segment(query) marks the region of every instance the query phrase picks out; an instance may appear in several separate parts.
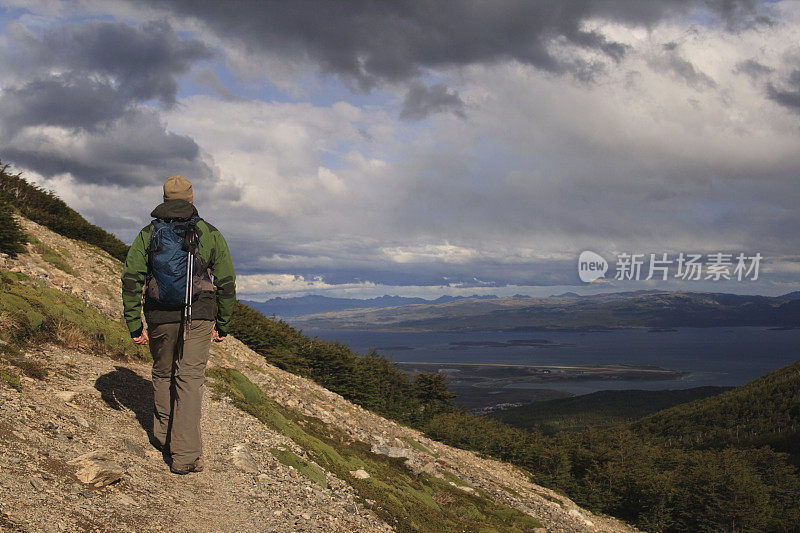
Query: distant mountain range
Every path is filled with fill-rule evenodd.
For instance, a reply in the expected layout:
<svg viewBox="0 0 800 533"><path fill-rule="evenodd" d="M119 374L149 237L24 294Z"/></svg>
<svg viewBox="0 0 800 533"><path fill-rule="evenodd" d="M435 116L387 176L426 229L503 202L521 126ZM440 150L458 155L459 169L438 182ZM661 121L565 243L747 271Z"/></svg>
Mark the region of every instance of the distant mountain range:
<svg viewBox="0 0 800 533"><path fill-rule="evenodd" d="M697 292L634 291L586 296L569 294L544 298L518 297L473 297L391 306L354 308L297 316L291 320L292 325L306 329L345 329L398 331L558 330L596 330L646 326L662 332L665 328L686 327L756 326L773 327L800 327L800 293L796 292L777 297Z"/></svg>
<svg viewBox="0 0 800 533"><path fill-rule="evenodd" d="M450 296L444 295L433 300L386 295L369 299L341 298L335 298L317 295L305 295L307 296L285 298L277 297L264 302L241 300L245 304L267 316L291 317L303 315L353 309L394 307L399 306L417 304L434 304L445 303L467 298L474 299L492 299L498 297L494 295ZM522 295L514 295L518 297L526 297Z"/></svg>

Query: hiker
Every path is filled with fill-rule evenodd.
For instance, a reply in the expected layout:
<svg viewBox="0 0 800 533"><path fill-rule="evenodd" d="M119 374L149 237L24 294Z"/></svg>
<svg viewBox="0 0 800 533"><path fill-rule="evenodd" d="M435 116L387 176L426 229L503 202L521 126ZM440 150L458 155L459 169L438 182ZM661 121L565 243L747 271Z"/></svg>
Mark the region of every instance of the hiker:
<svg viewBox="0 0 800 533"><path fill-rule="evenodd" d="M155 220L140 231L128 253L122 277L122 294L125 319L132 338L139 345L149 345L153 359L152 380L154 392L153 445L163 452L172 472L179 474L202 471L204 465L200 428L201 406L206 365L212 339L219 343L226 337L235 302L235 275L228 247L221 232L199 217L193 202L192 184L183 176L172 176L166 179L163 188L163 202L150 213ZM143 327L141 315L143 286L144 290L144 311L147 327Z"/></svg>

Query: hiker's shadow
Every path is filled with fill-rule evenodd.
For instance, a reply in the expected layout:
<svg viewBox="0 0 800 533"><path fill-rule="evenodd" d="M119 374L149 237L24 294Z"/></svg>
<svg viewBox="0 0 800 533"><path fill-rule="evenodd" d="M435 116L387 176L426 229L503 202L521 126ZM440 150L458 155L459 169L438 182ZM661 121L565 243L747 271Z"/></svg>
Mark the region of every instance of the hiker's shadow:
<svg viewBox="0 0 800 533"><path fill-rule="evenodd" d="M109 407L117 410L130 409L135 415L137 420L152 442L153 436L153 407L154 395L151 381L143 378L135 372L123 366L116 366L114 371L102 375L95 381L95 388L101 393L101 397Z"/></svg>

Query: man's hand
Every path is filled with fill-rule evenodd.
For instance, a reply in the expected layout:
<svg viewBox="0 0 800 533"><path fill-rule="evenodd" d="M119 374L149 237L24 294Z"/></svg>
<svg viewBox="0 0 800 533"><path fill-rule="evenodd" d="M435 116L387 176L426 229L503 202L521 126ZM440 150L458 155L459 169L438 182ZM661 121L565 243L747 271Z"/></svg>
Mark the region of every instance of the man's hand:
<svg viewBox="0 0 800 533"><path fill-rule="evenodd" d="M222 342L225 338L227 335L220 336L218 332L215 327L214 327L212 331L212 338L214 342Z"/></svg>
<svg viewBox="0 0 800 533"><path fill-rule="evenodd" d="M149 340L146 330L142 329L142 334L138 337L133 338L133 340L136 344L143 345L147 345Z"/></svg>

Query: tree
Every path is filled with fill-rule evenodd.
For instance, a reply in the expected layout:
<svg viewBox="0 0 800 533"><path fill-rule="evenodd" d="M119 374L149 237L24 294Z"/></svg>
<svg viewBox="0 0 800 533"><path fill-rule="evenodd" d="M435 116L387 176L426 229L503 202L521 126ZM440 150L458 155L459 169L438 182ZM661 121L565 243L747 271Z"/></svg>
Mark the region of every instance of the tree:
<svg viewBox="0 0 800 533"><path fill-rule="evenodd" d="M428 419L434 415L443 411L452 406L452 401L454 394L447 390L446 375L437 373L422 372L415 375L412 385L415 397L420 401L421 405L423 419Z"/></svg>
<svg viewBox="0 0 800 533"><path fill-rule="evenodd" d="M0 252L13 256L25 251L25 244L28 240L26 235L13 215L12 207L0 197Z"/></svg>

